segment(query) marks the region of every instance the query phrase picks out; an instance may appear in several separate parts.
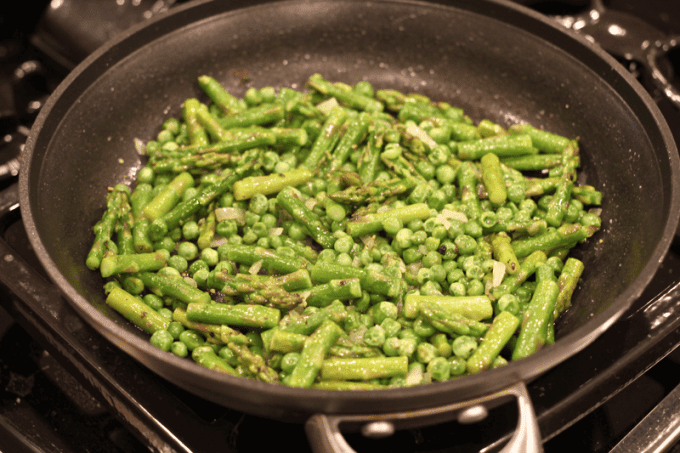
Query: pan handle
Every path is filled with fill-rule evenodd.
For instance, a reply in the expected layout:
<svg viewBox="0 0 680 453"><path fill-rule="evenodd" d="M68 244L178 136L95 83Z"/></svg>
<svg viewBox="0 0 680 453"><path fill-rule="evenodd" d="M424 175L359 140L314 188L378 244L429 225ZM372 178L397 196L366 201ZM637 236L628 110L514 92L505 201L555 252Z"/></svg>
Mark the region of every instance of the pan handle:
<svg viewBox="0 0 680 453"><path fill-rule="evenodd" d="M655 26L630 13L607 9L603 0L590 0L590 4L586 11L575 15L555 16L547 16L566 28L584 36L621 61L629 61L633 66L629 69L634 73L640 70L645 76L641 82L649 92L656 98L667 98L676 109L680 110L680 92L667 78L662 69L669 52L680 44L680 36L671 36L667 35Z"/></svg>
<svg viewBox="0 0 680 453"><path fill-rule="evenodd" d="M398 428L404 428L456 419L461 423L468 424L483 420L488 415L488 408L516 397L519 414L517 427L508 444L502 449L500 453L539 453L543 451L537 419L525 384L521 381L515 384L490 395L463 402L450 404L436 408L424 409L416 411L389 414L369 415L335 415L315 414L306 421L305 428L309 443L315 453L355 453L354 449L346 441L340 429L341 424L353 425L360 428L361 432L368 437L388 437Z"/></svg>
<svg viewBox="0 0 680 453"><path fill-rule="evenodd" d="M660 59L665 58L669 52L680 45L680 35L676 36L671 36L663 40L654 43L650 45L647 51L647 64L651 71L652 80L658 90L662 92L673 104L680 111L680 91L674 87L672 83L667 79L661 70L658 63Z"/></svg>

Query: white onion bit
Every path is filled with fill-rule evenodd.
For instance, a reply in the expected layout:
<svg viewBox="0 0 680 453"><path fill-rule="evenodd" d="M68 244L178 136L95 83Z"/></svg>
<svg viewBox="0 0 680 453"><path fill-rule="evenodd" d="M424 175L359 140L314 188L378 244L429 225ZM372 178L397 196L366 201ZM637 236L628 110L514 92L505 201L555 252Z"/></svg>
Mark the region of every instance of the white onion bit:
<svg viewBox="0 0 680 453"><path fill-rule="evenodd" d="M502 282L505 276L506 266L504 263L494 260L493 269L493 287L499 287Z"/></svg>
<svg viewBox="0 0 680 453"><path fill-rule="evenodd" d="M333 108L333 107L338 106L339 106L339 104L336 98L332 97L317 104L316 107L319 111L325 115L328 115Z"/></svg>
<svg viewBox="0 0 680 453"><path fill-rule="evenodd" d="M468 222L468 219L465 213L459 211L455 211L447 209L443 209L441 213L442 216L446 219L451 219L458 220L464 223Z"/></svg>
<svg viewBox="0 0 680 453"><path fill-rule="evenodd" d="M245 210L243 209L231 207L224 207L215 209L216 222L220 223L229 220L235 220L241 225L245 225Z"/></svg>
<svg viewBox="0 0 680 453"><path fill-rule="evenodd" d="M248 272L252 275L257 275L259 272L262 266L262 260L260 260L252 264Z"/></svg>

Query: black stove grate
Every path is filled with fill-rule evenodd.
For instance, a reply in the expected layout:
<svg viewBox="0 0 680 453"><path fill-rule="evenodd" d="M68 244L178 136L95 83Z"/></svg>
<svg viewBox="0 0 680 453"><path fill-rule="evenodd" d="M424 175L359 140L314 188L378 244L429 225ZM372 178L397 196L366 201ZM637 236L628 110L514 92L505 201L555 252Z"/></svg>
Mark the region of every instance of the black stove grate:
<svg viewBox="0 0 680 453"><path fill-rule="evenodd" d="M120 352L80 318L45 277L36 258L29 248L17 209L4 214L1 231L0 257L13 263L9 280L17 282L2 299L5 309L23 328L11 323L0 344L2 401L0 429L19 431L27 445L44 442L51 432L62 443L77 442L57 451L136 451L138 440L157 451L198 452L210 447L222 451L266 451L276 448L282 437L299 451L309 450L302 426L272 421L230 410L189 394L151 372ZM674 316L680 307L680 254L673 248L645 294L625 315L588 348L532 382L528 387L548 453L553 445L564 448L564 441L593 444L609 449L630 427L612 427L610 421L601 419L597 408L656 365L673 368L674 361L664 359L680 342L680 317ZM517 422L513 405L499 408L473 430L461 430L456 422L397 433L393 438L381 440L380 448L394 452L453 451L452 440L456 443L456 451L477 451L489 445L489 440L505 438ZM656 377L656 391L645 388L644 403L654 404L669 392L675 380L665 381ZM348 439L358 450L375 442L350 433ZM601 439L574 436L573 431L582 432L579 423L587 425L587 433L601 435ZM638 406L641 416L650 408ZM78 435L82 432L89 433L90 439ZM97 448L86 447L88 440ZM111 444L101 444L102 438ZM583 446L592 451L593 445Z"/></svg>

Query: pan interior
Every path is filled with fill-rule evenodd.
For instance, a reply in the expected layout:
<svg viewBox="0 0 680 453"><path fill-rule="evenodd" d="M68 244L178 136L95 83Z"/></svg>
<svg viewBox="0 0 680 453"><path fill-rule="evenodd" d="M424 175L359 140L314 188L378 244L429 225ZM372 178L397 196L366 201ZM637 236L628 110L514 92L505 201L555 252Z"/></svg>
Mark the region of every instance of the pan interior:
<svg viewBox="0 0 680 453"><path fill-rule="evenodd" d="M211 74L237 97L249 87L265 86L303 88L306 78L317 72L332 80L353 83L366 79L378 87L417 92L463 108L475 122L487 118L507 126L522 121L570 137L580 138L582 158L581 181L604 191L603 229L576 252L586 265L583 281L574 297L574 305L558 324L558 339L578 330L594 317L603 313L634 285L664 235L669 213L670 170L667 146L645 106L618 73L587 50L583 61L540 36L545 31L557 36L556 41L568 40L539 20L525 20L525 30L512 22L520 15L513 9L462 1L461 8L394 2L314 2L273 4L208 16L208 6L200 5L184 16L177 14L120 42L94 60L63 89L35 138L28 177L29 206L39 240L54 268L79 295L80 310L96 309L117 322L122 320L105 305L101 278L83 265L93 238L92 226L102 217L107 187L122 182L131 184L144 159L136 152L135 139L145 141L154 138L165 118L181 115L181 102L190 97L208 100L195 83L198 75ZM127 323L120 323L131 335L148 338ZM227 7L217 4L211 4L213 12ZM190 24L190 17L208 17Z"/></svg>

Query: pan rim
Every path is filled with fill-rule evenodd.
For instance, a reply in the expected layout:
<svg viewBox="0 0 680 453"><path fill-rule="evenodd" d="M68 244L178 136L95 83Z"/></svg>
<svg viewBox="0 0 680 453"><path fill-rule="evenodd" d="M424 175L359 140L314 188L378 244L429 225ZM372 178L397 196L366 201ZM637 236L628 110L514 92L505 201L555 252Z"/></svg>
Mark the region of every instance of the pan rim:
<svg viewBox="0 0 680 453"><path fill-rule="evenodd" d="M668 218L664 229L663 240L658 243L650 259L629 287L617 299L627 299L626 308L638 297L654 276L658 264L668 251L680 214L679 157L670 130L657 106L638 82L608 54L582 37L560 28L546 18L525 7L503 0L487 0L488 3L515 11L549 28L562 32L561 36L589 49L592 54L610 65L612 71L622 78L644 104L647 111L660 127L659 133L666 142L672 176ZM552 346L520 362L515 362L496 370L489 370L480 375L464 377L469 387L478 386L480 382L499 381L499 388L512 381L531 380L584 348L615 322L626 311L613 302L609 307ZM130 335L114 321L102 314L69 283L49 255L40 237L30 207L30 174L25 171L20 173L19 184L20 204L29 208L22 211L22 217L31 243L50 277L64 294L71 305L91 323L95 321L101 334L120 347L119 342L130 342ZM176 8L149 21L135 26L109 42L89 56L70 73L46 103L32 128L22 155L23 162L30 162L43 125L51 112L69 86L96 63L104 59L110 51L138 33L164 23L167 18L214 3L214 0L200 0ZM338 392L314 389L299 389L221 375L205 369L190 361L172 356L147 343L139 344L133 341L136 353L148 354L161 361L168 361L187 372L198 373L212 381L234 385L269 396L285 395L291 399L306 397L338 398ZM364 403L376 399L393 401L407 399L412 403L434 391L444 393L460 386L458 380L404 389L389 389L379 392L343 392L342 399ZM367 3L392 3L447 8L444 4L419 1L384 0ZM242 12L244 8L257 7L266 1L249 2L247 7L220 13L229 14ZM305 1L282 2L275 3L310 3ZM137 359L135 353L127 352ZM187 22L184 26L194 25Z"/></svg>

